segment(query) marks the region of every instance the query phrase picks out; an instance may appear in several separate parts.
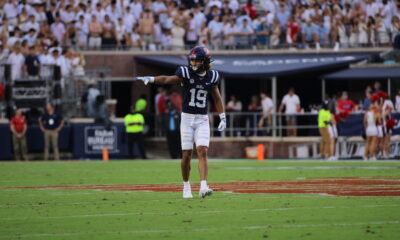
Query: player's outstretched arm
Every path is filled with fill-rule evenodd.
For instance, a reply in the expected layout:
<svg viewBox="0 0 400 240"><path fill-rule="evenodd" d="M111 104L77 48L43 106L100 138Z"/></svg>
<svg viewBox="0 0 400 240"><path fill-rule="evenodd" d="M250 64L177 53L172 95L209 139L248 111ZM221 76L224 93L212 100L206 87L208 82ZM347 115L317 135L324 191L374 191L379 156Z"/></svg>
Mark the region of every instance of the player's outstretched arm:
<svg viewBox="0 0 400 240"><path fill-rule="evenodd" d="M153 76L136 77L135 76L133 80L139 81L143 81L146 86L149 83L153 83L162 85L167 84L176 84L181 82L182 80L180 77L175 75L169 76L160 75L160 76L153 77Z"/></svg>

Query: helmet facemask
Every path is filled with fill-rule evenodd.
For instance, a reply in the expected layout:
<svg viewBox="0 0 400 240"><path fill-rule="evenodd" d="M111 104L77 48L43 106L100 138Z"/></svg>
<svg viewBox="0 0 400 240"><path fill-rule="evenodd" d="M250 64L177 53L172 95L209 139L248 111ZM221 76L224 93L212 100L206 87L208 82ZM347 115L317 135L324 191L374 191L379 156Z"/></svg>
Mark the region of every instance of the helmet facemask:
<svg viewBox="0 0 400 240"><path fill-rule="evenodd" d="M190 69L196 73L200 73L206 70L205 66L204 65L204 60L202 59L193 58L189 57L188 62L189 60L189 65Z"/></svg>

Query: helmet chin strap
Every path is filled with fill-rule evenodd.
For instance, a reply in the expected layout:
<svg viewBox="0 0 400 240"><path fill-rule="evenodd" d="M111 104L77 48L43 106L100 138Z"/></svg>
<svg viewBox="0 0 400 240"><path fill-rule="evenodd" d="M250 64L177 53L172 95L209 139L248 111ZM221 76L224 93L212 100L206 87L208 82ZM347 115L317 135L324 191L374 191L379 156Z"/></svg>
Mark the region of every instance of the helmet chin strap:
<svg viewBox="0 0 400 240"><path fill-rule="evenodd" d="M202 77L204 77L205 76L207 72L206 71L202 71L204 72L196 73L196 74Z"/></svg>

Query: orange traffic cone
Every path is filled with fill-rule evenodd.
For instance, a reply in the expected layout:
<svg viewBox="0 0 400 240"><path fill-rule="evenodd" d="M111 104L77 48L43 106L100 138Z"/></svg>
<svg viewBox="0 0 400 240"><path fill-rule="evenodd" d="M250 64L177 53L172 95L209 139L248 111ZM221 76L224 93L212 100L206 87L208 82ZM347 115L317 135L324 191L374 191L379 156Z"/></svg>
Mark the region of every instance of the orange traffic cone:
<svg viewBox="0 0 400 240"><path fill-rule="evenodd" d="M102 158L104 162L108 162L109 160L109 156L108 149L106 145L103 146L102 154Z"/></svg>
<svg viewBox="0 0 400 240"><path fill-rule="evenodd" d="M257 161L264 161L264 159L265 149L264 144L258 144L257 149Z"/></svg>

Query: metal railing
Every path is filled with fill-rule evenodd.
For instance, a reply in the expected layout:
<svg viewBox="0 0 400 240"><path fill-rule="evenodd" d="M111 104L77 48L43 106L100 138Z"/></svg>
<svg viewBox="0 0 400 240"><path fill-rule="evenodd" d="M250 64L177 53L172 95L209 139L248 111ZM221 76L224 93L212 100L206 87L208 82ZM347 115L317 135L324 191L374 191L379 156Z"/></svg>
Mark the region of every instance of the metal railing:
<svg viewBox="0 0 400 240"><path fill-rule="evenodd" d="M219 115L216 113L210 113L209 115L211 136L218 137L230 137L253 136L273 136L278 137L287 136L286 131L289 129L297 129L297 136L318 136L317 113L301 113L293 115L279 114L271 114L271 124L266 124L268 120L264 120L262 127L259 127L259 123L262 116L261 112L226 112L227 120L227 127L225 131L219 132L217 129L219 122ZM157 137L164 136L165 129L159 124L160 116L152 116L154 125L149 128L154 130L154 132L149 134ZM288 116L295 116L297 119L297 124L293 126L287 126L285 118Z"/></svg>

